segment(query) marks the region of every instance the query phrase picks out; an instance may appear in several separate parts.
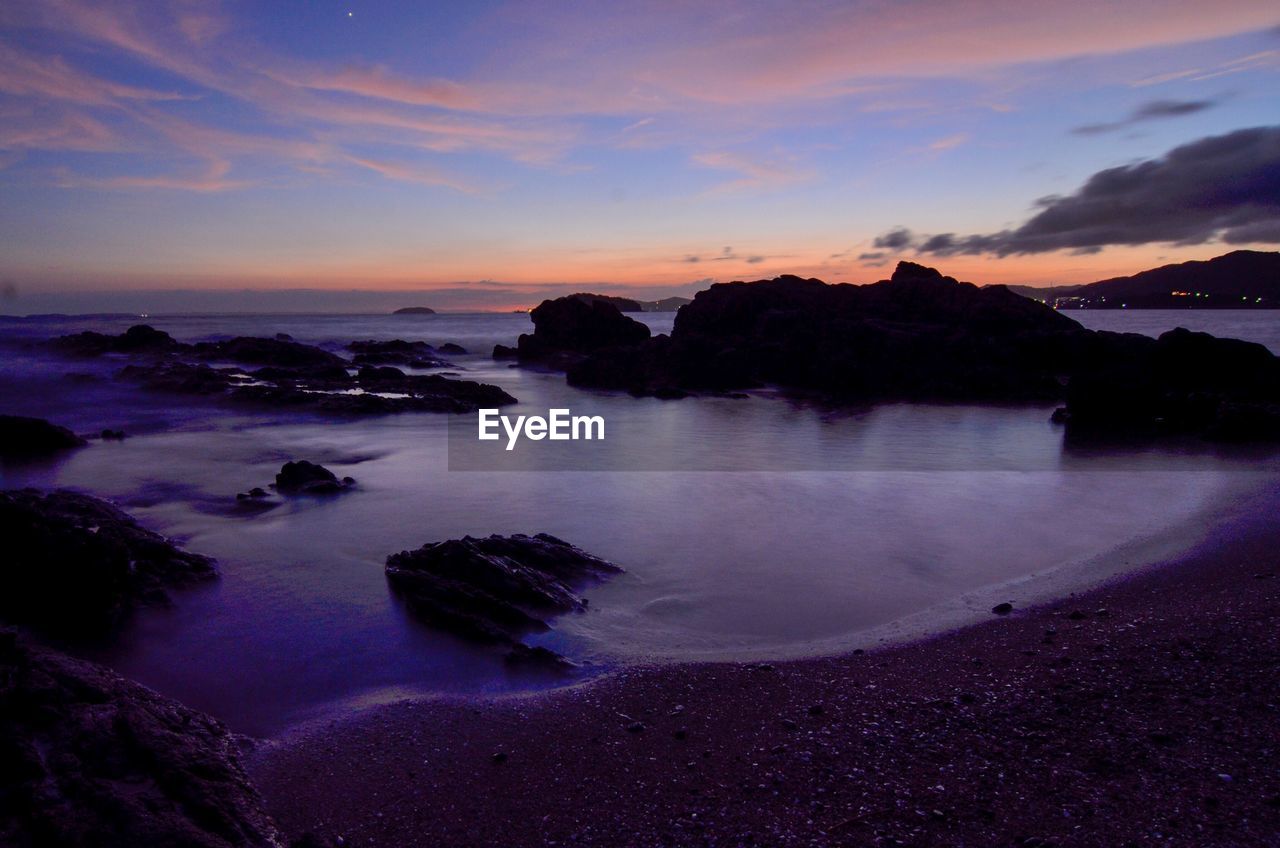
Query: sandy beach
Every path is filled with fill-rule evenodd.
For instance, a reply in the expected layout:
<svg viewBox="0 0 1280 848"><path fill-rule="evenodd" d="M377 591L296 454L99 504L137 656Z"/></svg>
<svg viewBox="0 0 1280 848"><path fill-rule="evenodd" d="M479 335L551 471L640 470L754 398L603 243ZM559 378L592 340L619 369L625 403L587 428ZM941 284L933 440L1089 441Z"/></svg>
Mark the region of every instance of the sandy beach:
<svg viewBox="0 0 1280 848"><path fill-rule="evenodd" d="M372 709L351 719L314 726L258 750L249 768L272 813L291 836L310 831L354 845L963 845L1274 845L1280 837L1280 720L1280 554L1280 524L1264 515L1222 527L1186 557L1158 564L1094 590L925 640L841 657L770 664L694 664L630 669L581 686L535 695L482 699L409 701Z"/></svg>

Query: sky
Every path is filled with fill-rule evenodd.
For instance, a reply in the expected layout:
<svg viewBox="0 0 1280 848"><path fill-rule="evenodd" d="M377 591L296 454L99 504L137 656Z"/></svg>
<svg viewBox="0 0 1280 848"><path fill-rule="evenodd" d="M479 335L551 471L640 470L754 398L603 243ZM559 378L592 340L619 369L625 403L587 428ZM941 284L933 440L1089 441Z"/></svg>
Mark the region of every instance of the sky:
<svg viewBox="0 0 1280 848"><path fill-rule="evenodd" d="M692 293L712 282L796 274L857 283L884 278L898 259L914 259L975 283L1081 283L1242 248L1275 250L1280 241L1280 9L1272 2L921 0L890 2L427 2L207 0L9 0L0 7L0 311L21 313L117 303L254 304L343 309L374 290L448 309L504 309L535 304L544 294L586 289L650 297Z"/></svg>

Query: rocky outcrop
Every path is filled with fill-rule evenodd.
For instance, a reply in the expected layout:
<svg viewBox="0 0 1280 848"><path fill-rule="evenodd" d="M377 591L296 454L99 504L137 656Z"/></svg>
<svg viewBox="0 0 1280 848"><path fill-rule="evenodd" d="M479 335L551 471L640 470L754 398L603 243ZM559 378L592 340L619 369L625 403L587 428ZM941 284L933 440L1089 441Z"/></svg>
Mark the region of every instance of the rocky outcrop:
<svg viewBox="0 0 1280 848"><path fill-rule="evenodd" d="M644 307L639 301L624 297L591 293L576 293L567 296L589 304L600 301L612 304L621 312L644 312Z"/></svg>
<svg viewBox="0 0 1280 848"><path fill-rule="evenodd" d="M167 333L146 325L135 325L122 334L112 335L89 331L58 337L50 342L51 346L64 353L75 356L98 356L109 353L140 354L165 354L190 350L190 346L176 341Z"/></svg>
<svg viewBox="0 0 1280 848"><path fill-rule="evenodd" d="M1198 434L1219 441L1280 441L1280 360L1259 344L1178 329L1165 333L1154 341L1147 339L1129 345L1124 354L1073 375L1067 390L1066 405L1054 417L1067 424L1072 435L1108 434L1147 435Z"/></svg>
<svg viewBox="0 0 1280 848"><path fill-rule="evenodd" d="M650 332L647 326L624 315L610 302L603 300L584 300L575 296L567 296L543 302L530 313L535 327L534 333L520 335L517 352L522 361L550 360L567 356L571 358L607 348L637 344L649 338Z"/></svg>
<svg viewBox="0 0 1280 848"><path fill-rule="evenodd" d="M470 381L453 379L438 375L406 375L395 368L362 368L354 378L344 368L330 369L329 365L307 371L269 367L246 373L236 368L221 368L177 362L164 362L151 365L132 364L121 371L119 377L156 391L209 396L230 403L274 409L287 409L346 415L375 415L405 412L440 412L459 413L516 403L516 399L497 386Z"/></svg>
<svg viewBox="0 0 1280 848"><path fill-rule="evenodd" d="M436 314L435 310L424 306L416 306L412 307L405 307L394 310L392 315L429 315Z"/></svg>
<svg viewBox="0 0 1280 848"><path fill-rule="evenodd" d="M88 444L85 440L66 428L38 418L7 415L0 415L0 459L32 459L46 456Z"/></svg>
<svg viewBox="0 0 1280 848"><path fill-rule="evenodd" d="M139 525L131 516L105 501L64 490L46 494L33 489L0 491L0 534L5 552L0 569L0 618L54 635L70 637L92 636L107 631L137 606L167 603L167 590L217 578L214 560L181 550L173 542Z"/></svg>
<svg viewBox="0 0 1280 848"><path fill-rule="evenodd" d="M512 663L546 663L548 652L529 649L520 642L525 634L548 630L547 619L566 613L585 610L587 602L574 591L584 584L620 573L621 569L549 534L447 540L390 556L385 567L389 585L415 616L432 626L474 641L513 647Z"/></svg>
<svg viewBox="0 0 1280 848"><path fill-rule="evenodd" d="M1058 416L1077 434L1140 427L1150 434L1190 433L1223 440L1276 440L1280 403L1276 358L1259 345L1176 331L1158 340L1138 335L1090 331L1044 304L1015 295L1002 286L977 287L903 261L889 280L865 286L829 285L819 280L784 277L752 283L719 284L701 292L678 313L671 336L602 346L561 363L572 385L626 390L639 395L675 397L690 391L730 391L767 383L839 403L867 403L892 400L986 402L1067 400Z"/></svg>
<svg viewBox="0 0 1280 848"><path fill-rule="evenodd" d="M42 846L94 846L98 848L281 848L285 843L243 770L235 739L221 723L97 666L34 646L10 631L0 631L0 771L6 775L0 794L0 844L22 848Z"/></svg>
<svg viewBox="0 0 1280 848"><path fill-rule="evenodd" d="M281 494L296 495L323 495L336 494L346 490L355 485L355 479L348 477L340 479L332 472L321 465L304 460L285 462L275 479L275 487Z"/></svg>
<svg viewBox="0 0 1280 848"><path fill-rule="evenodd" d="M193 346L192 351L196 356L208 360L222 360L239 363L291 369L344 368L348 363L342 357L318 347L276 338L237 337L229 340L213 342L201 342Z"/></svg>
<svg viewBox="0 0 1280 848"><path fill-rule="evenodd" d="M353 365L396 365L420 368L448 367L451 363L435 355L436 349L431 345L422 341L408 341L398 339L387 341L354 341L347 346L354 354Z"/></svg>

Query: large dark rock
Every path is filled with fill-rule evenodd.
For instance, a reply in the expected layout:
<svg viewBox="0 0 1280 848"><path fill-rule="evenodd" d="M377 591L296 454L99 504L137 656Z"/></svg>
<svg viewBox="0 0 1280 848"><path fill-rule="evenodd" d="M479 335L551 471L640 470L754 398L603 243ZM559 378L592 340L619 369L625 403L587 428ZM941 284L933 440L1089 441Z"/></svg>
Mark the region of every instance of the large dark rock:
<svg viewBox="0 0 1280 848"><path fill-rule="evenodd" d="M1280 361L1262 345L1178 328L1161 335L1158 340L1130 345L1125 356L1094 364L1074 375L1068 387L1066 407L1055 417L1066 422L1075 435L1121 432L1146 435L1197 434L1221 441L1280 441Z"/></svg>
<svg viewBox="0 0 1280 848"><path fill-rule="evenodd" d="M420 368L447 367L452 363L435 355L435 348L423 341L408 341L396 339L388 341L356 341L349 344L347 348L355 354L353 361L355 365L399 365Z"/></svg>
<svg viewBox="0 0 1280 848"><path fill-rule="evenodd" d="M112 628L135 606L167 602L167 589L212 580L218 575L212 559L179 549L173 542L139 525L129 514L97 498L66 491L45 494L33 489L0 491L0 534L5 552L0 567L0 618L53 634L72 637L92 636Z"/></svg>
<svg viewBox="0 0 1280 848"><path fill-rule="evenodd" d="M49 343L56 349L75 356L96 356L109 353L144 354L162 354L188 350L190 346L175 341L169 334L146 325L135 325L122 334L112 335L89 331L55 338Z"/></svg>
<svg viewBox="0 0 1280 848"><path fill-rule="evenodd" d="M320 465L304 460L285 462L275 479L275 487L280 493L294 495L317 495L336 494L354 485L355 481L350 478L338 479L334 473Z"/></svg>
<svg viewBox="0 0 1280 848"><path fill-rule="evenodd" d="M235 739L220 722L124 679L104 668L31 645L11 631L0 631L0 771L5 775L0 790L0 844L17 848L68 846L110 848L281 848L285 843L243 770Z"/></svg>
<svg viewBox="0 0 1280 848"><path fill-rule="evenodd" d="M335 354L314 346L273 338L238 337L229 340L197 343L192 350L197 356L211 360L225 360L239 363L290 368L340 367L346 366L346 361Z"/></svg>
<svg viewBox="0 0 1280 848"><path fill-rule="evenodd" d="M7 415L0 415L0 459L28 459L46 456L65 450L86 445L86 441L66 428L38 418Z"/></svg>
<svg viewBox="0 0 1280 848"><path fill-rule="evenodd" d="M434 627L487 644L519 645L522 634L547 630L546 618L586 608L586 601L574 592L578 586L622 572L618 567L547 534L450 540L395 554L387 559L386 574L390 586L416 616Z"/></svg>
<svg viewBox="0 0 1280 848"><path fill-rule="evenodd" d="M1260 345L1177 331L1156 340L1140 335L1090 331L1044 304L1014 294L1002 286L976 287L917 264L902 262L889 280L865 286L829 285L819 280L784 277L752 283L719 284L701 292L678 313L671 336L603 347L563 363L570 384L672 398L686 391L725 391L767 384L818 395L832 402L864 403L889 400L985 402L1067 400L1066 408L1056 416L1078 434L1137 427L1151 433L1191 433L1227 440L1277 439L1280 402L1276 358Z"/></svg>
<svg viewBox="0 0 1280 848"><path fill-rule="evenodd" d="M567 296L543 302L530 313L535 327L534 333L521 335L518 342L518 355L523 360L542 360L561 354L584 354L613 347L637 344L649 338L650 332L647 326L622 314L614 304L602 299L585 300L578 296Z"/></svg>
<svg viewBox="0 0 1280 848"><path fill-rule="evenodd" d="M591 293L576 293L567 296L589 304L598 301L602 301L612 304L621 312L641 312L645 309L640 302L633 299L624 297Z"/></svg>

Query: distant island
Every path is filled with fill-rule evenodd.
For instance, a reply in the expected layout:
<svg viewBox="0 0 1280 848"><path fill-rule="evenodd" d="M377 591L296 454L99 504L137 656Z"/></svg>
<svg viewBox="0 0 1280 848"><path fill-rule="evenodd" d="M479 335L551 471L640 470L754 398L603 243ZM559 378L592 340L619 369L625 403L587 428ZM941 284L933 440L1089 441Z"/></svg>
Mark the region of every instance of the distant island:
<svg viewBox="0 0 1280 848"><path fill-rule="evenodd" d="M692 298L673 296L653 301L641 301L643 311L650 312L672 312L677 311L683 306L692 302Z"/></svg>
<svg viewBox="0 0 1280 848"><path fill-rule="evenodd" d="M1239 250L1205 261L1192 261L1164 266L1125 277L1119 277L1082 285L1039 288L1027 286L1008 286L1016 293L1062 309L1280 309L1280 253Z"/></svg>
<svg viewBox="0 0 1280 848"><path fill-rule="evenodd" d="M427 315L436 314L435 310L428 307L419 306L413 307L404 307L395 310L392 314L397 315Z"/></svg>
<svg viewBox="0 0 1280 848"><path fill-rule="evenodd" d="M691 302L690 298L674 296L657 300L641 301L625 297L587 293L576 293L568 296L589 303L593 301L604 301L613 305L621 312L675 312L682 306Z"/></svg>

